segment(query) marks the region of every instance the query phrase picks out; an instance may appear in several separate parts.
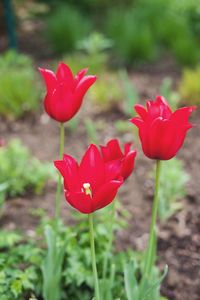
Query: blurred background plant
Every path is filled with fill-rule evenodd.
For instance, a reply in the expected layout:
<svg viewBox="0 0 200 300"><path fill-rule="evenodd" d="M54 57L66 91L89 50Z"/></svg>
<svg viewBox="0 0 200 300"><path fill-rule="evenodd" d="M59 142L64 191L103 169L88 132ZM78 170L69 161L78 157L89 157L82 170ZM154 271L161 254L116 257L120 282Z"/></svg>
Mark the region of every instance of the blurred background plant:
<svg viewBox="0 0 200 300"><path fill-rule="evenodd" d="M174 215L177 211L183 208L182 200L186 195L186 190L185 186L189 179L189 175L184 169L182 161L176 158L170 159L172 160L162 162L161 171L160 183L159 196L159 205L158 212L160 220L164 222L169 218ZM151 178L153 178L154 171L151 174Z"/></svg>
<svg viewBox="0 0 200 300"><path fill-rule="evenodd" d="M172 109L172 110L176 110L178 107L180 103L180 99L181 97L178 92L173 89L172 84L172 79L169 77L165 77L162 82L160 88L160 95L164 96L167 100L169 104Z"/></svg>
<svg viewBox="0 0 200 300"><path fill-rule="evenodd" d="M109 59L109 51L112 46L112 42L108 39L102 34L98 32L92 32L86 39L81 40L76 43L76 50L73 54L64 56L63 61L71 66L74 73L77 73L79 70L89 66L89 70L90 74L96 74L98 75L106 71Z"/></svg>
<svg viewBox="0 0 200 300"><path fill-rule="evenodd" d="M17 196L22 195L31 191L37 194L41 193L48 179L53 178L54 172L53 164L43 163L31 155L28 149L18 140L12 140L11 142L4 146L0 148L0 189L1 209L5 199L10 198Z"/></svg>
<svg viewBox="0 0 200 300"><path fill-rule="evenodd" d="M86 0L69 1L61 0L57 1L53 0L38 0L36 1L29 1L29 5L26 3L26 12L29 8L29 15L33 18L42 20L45 24L44 29L44 34L51 48L58 54L64 54L76 50L77 44L94 31L105 34L105 37L111 39L113 43L113 50L110 54L111 60L116 65L126 64L131 65L137 65L157 60L168 55L172 56L179 65L193 65L197 63L200 57L200 42L199 38L200 30L199 12L200 2L195 0L187 1L171 0L167 1L163 0L134 0L118 1L111 0L107 1L94 0L96 1ZM16 0L18 11L25 1L20 1ZM18 18L24 18L25 10L21 10L21 14L17 14Z"/></svg>
<svg viewBox="0 0 200 300"><path fill-rule="evenodd" d="M37 75L34 69L33 64L31 58L23 54L19 54L13 51L9 51L0 56L0 83L1 81L0 90L0 115L6 118L12 119L16 119L23 116L28 113L38 110L41 92L41 88L37 81Z"/></svg>
<svg viewBox="0 0 200 300"><path fill-rule="evenodd" d="M179 83L179 91L182 98L183 103L188 104L195 104L199 105L200 103L200 66L195 67L197 68L191 69L184 69L183 72L182 76Z"/></svg>
<svg viewBox="0 0 200 300"><path fill-rule="evenodd" d="M48 16L46 19L46 29L44 33L46 36L51 46L55 52L62 54L76 49L77 42L81 40L86 37L89 32L91 27L90 20L82 14L78 10L71 6L65 4L56 7Z"/></svg>

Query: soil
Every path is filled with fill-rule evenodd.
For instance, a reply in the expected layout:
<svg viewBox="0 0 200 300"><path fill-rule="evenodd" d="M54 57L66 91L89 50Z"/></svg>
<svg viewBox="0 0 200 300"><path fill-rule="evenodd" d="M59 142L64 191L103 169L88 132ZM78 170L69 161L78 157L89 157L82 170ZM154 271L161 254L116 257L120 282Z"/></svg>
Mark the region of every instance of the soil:
<svg viewBox="0 0 200 300"><path fill-rule="evenodd" d="M200 111L195 111L191 122L198 124L188 134L186 141L178 156L184 163L185 168L191 177L187 187L187 196L182 200L184 208L164 224L159 224L158 231L158 251L162 268L165 263L169 265L169 272L162 286L162 293L171 300L200 300L200 286L199 282L200 274L200 237L199 233L200 227L200 191L199 187L200 177L200 144L199 127ZM149 173L152 169L154 162L146 158L142 152L135 132L131 133L119 134L114 125L115 121L121 119L128 119L121 112L115 109L107 113L96 111L88 99L84 104L83 110L78 114L80 121L78 128L73 134L68 128L66 132L65 152L79 158L81 154L86 148L89 142L84 125L85 116L90 117L97 123L101 122L101 128L98 132L99 142L103 144L110 138L119 137L122 142L134 141L134 147L138 149L135 170L120 192L120 198L124 208L130 212L131 216L129 223L129 228L122 232L117 232L117 249L123 249L129 247L138 250L143 250L147 244L153 192L153 182L149 178ZM4 138L6 142L14 138L21 139L36 157L44 161L52 161L58 158L59 148L58 142L59 129L57 123L47 117L41 106L40 115L15 122L7 122L0 119L0 137ZM39 208L44 209L48 215L54 216L54 198L56 186L54 182L48 182L43 195L37 196L31 194L7 201L5 207L3 216L0 221L3 228L10 229L21 229L29 236L34 236L34 230L40 220L33 212ZM139 70L134 70L129 76L138 90L142 100L156 95L162 79L167 76L171 76L176 84L180 72L168 59L155 65L145 66ZM62 200L62 213L63 219L70 223L71 208ZM22 35L21 49L27 45L33 48Z"/></svg>

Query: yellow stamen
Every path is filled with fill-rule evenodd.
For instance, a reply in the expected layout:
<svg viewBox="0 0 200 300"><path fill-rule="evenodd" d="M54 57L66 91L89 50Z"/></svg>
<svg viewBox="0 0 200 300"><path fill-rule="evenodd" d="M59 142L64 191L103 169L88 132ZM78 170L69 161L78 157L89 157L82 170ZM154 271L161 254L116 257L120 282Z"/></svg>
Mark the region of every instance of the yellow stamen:
<svg viewBox="0 0 200 300"><path fill-rule="evenodd" d="M85 183L84 182L83 187L85 191L85 194L88 195L90 195L92 198L92 193L90 183Z"/></svg>

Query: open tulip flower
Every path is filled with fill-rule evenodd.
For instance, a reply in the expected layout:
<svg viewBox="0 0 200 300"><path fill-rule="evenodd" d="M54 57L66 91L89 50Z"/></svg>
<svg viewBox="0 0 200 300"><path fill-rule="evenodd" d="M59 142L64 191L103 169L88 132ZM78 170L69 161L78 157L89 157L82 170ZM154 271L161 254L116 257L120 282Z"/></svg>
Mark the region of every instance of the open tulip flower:
<svg viewBox="0 0 200 300"><path fill-rule="evenodd" d="M122 176L124 180L129 177L132 172L134 168L135 158L137 152L135 150L131 150L131 143L126 143L124 146L124 153L120 148L119 141L116 139L112 139L105 145L107 146L101 146L101 150L104 161L109 169L112 170L118 170L118 176Z"/></svg>
<svg viewBox="0 0 200 300"><path fill-rule="evenodd" d="M185 107L178 109L173 113L165 99L161 96L157 96L155 100L151 100L147 101L147 108L141 105L135 105L135 109L139 116L129 120L138 127L139 131L139 135L141 142L143 151L146 156L152 159L163 160L168 160L174 157L177 153L183 144L187 132L192 126L189 122L189 117L196 107L195 106Z"/></svg>
<svg viewBox="0 0 200 300"><path fill-rule="evenodd" d="M66 199L72 207L85 214L89 214L93 212L106 206L113 201L117 193L118 189L123 182L123 178L119 176L118 178L119 171L117 168L113 169L107 168L106 164L103 159L98 149L95 145L91 144L84 155L79 166L76 160L72 157L65 154L63 156L63 160L59 160L54 162L56 167L64 178L64 186Z"/></svg>
<svg viewBox="0 0 200 300"><path fill-rule="evenodd" d="M84 95L90 87L96 80L96 76L88 75L90 76L85 76L87 69L84 69L78 72L76 76L74 77L69 67L65 64L61 62L58 67L56 74L50 70L46 69L38 68L45 81L47 91L44 102L44 106L47 113L51 117L57 121L63 123L70 120L78 111L82 103Z"/></svg>

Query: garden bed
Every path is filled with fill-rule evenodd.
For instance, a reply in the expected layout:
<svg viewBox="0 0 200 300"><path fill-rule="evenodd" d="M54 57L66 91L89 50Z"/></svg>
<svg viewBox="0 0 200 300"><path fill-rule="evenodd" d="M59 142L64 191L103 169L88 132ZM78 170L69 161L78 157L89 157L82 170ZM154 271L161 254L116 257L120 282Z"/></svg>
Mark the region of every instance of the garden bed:
<svg viewBox="0 0 200 300"><path fill-rule="evenodd" d="M169 264L169 272L167 278L162 286L162 292L171 300L198 300L200 296L199 278L200 274L199 263L200 239L199 235L200 223L200 192L199 188L200 176L199 162L200 144L198 136L200 114L198 110L193 117L192 122L198 125L190 131L185 143L178 156L184 161L184 165L191 178L187 186L187 196L183 200L184 208L173 217L169 219L165 225L160 225L159 230L158 250L163 262ZM121 191L119 197L124 209L130 211L130 219L128 228L118 234L117 249L132 248L138 250L144 250L147 240L147 234L150 220L151 202L153 194L153 183L149 178L149 173L152 168L152 162L145 158L135 135L129 132L120 136L122 141L134 140L134 145L138 150L135 171ZM44 114L41 112L38 117L31 117L15 122L8 122L0 121L0 136L4 138L6 142L14 138L20 138L38 159L52 161L58 158L59 147L58 142L58 125ZM54 213L54 198L56 186L53 182L49 182L42 196L34 196L29 192L23 197L7 201L1 223L2 227L8 229L22 229L31 238L35 235L34 230L38 224L39 220L32 211L41 208L45 210L47 214L53 217ZM97 136L102 145L109 137L120 137L113 123L121 118L127 120L126 116L116 109L108 113L94 112L86 99L83 110L80 115L80 123L77 130L71 134L68 128L66 133L65 152L78 157L89 144L84 125L84 116L89 117L96 122L101 121L103 125ZM175 68L169 69L166 63L166 71L156 67L153 71L149 67L149 71L145 68L134 73L131 78L138 89L142 100L157 93L157 87L164 76L169 75L176 79L178 73ZM71 222L70 209L63 197L62 206L62 216L66 223Z"/></svg>

